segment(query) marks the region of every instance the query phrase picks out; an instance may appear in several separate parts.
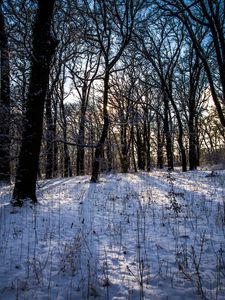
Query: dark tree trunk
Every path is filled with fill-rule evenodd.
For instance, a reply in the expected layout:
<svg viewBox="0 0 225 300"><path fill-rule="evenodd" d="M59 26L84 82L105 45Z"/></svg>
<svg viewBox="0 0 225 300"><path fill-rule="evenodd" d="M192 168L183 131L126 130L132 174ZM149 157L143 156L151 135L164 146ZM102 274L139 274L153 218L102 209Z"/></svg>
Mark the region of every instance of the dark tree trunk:
<svg viewBox="0 0 225 300"><path fill-rule="evenodd" d="M171 90L170 91L170 97L171 103L174 109L178 124L179 134L178 139L178 143L180 150L181 155L182 171L185 172L187 171L187 161L185 148L183 142L183 135L184 135L183 131L183 127L179 111L175 102L173 98Z"/></svg>
<svg viewBox="0 0 225 300"><path fill-rule="evenodd" d="M200 165L200 144L199 139L198 124L198 118L199 117L195 116L195 122L196 138L196 166L199 167Z"/></svg>
<svg viewBox="0 0 225 300"><path fill-rule="evenodd" d="M2 0L0 2L0 181L10 182L10 78L9 59L9 55L8 40L6 32L5 25L4 15L2 9Z"/></svg>
<svg viewBox="0 0 225 300"><path fill-rule="evenodd" d="M146 119L148 120L144 121L144 138L146 153L146 167L147 171L150 171L151 167L150 146L150 123L147 118L148 118L148 113L146 113Z"/></svg>
<svg viewBox="0 0 225 300"><path fill-rule="evenodd" d="M63 148L63 177L71 177L72 175L72 170L71 163L68 146L67 141L67 123L65 109L63 101L63 99L61 99L61 109L63 125L62 131L63 129L63 141L64 139Z"/></svg>
<svg viewBox="0 0 225 300"><path fill-rule="evenodd" d="M189 101L188 105L189 115L188 123L189 135L189 170L193 170L197 169L198 164L197 135L197 130L196 125L197 125L195 121L197 119L196 104L197 100L196 99L196 95L199 83L200 76L201 72L201 67L199 63L199 57L197 56L193 65L191 65L192 67L190 70L190 78L189 97ZM193 53L191 57L192 59L193 62Z"/></svg>
<svg viewBox="0 0 225 300"><path fill-rule="evenodd" d="M141 170L145 170L145 149L141 133L139 127L139 125L137 125L136 133L137 135L137 154L138 164L138 168Z"/></svg>
<svg viewBox="0 0 225 300"><path fill-rule="evenodd" d="M172 170L174 169L173 160L173 159L172 140L170 127L169 120L169 107L168 98L167 100L165 96L164 99L164 131L166 142L166 153L167 159L168 169Z"/></svg>
<svg viewBox="0 0 225 300"><path fill-rule="evenodd" d="M54 112L53 123L53 156L53 177L56 177L58 174L58 143L56 142L57 134L57 128L58 110L58 105L57 101L53 101Z"/></svg>
<svg viewBox="0 0 225 300"><path fill-rule="evenodd" d="M48 87L49 76L51 59L55 52L57 44L50 34L51 23L53 14L55 0L39 0L36 18L33 29L33 51L30 81L28 93L28 99L26 105L26 109L24 121L24 128L22 138L22 143L19 156L19 160L16 175L16 179L13 194L13 201L14 205L22 205L24 198L30 198L33 202L37 202L36 193L36 185L39 162L39 158L42 134L43 126L43 117L46 94Z"/></svg>
<svg viewBox="0 0 225 300"><path fill-rule="evenodd" d="M185 148L183 144L183 128L179 126L179 130L178 143L180 149L181 155L182 171L185 172L187 171L187 161Z"/></svg>
<svg viewBox="0 0 225 300"><path fill-rule="evenodd" d="M79 125L78 141L77 154L77 169L76 171L77 175L84 175L85 173L85 149L83 145L84 145L85 139L85 135L86 117L86 113L88 104L88 100L89 96L90 86L88 86L88 82L86 79L83 84L82 91L81 107L81 111ZM85 75L88 79L87 71L86 70Z"/></svg>
<svg viewBox="0 0 225 300"><path fill-rule="evenodd" d="M47 151L46 159L46 163L45 172L46 178L52 178L56 176L57 172L57 152L56 133L57 116L58 106L58 101L54 101L54 89L59 80L60 75L61 71L61 66L60 64L57 71L54 79L51 84L51 86L47 94L46 101L46 135L47 139L46 144L46 153Z"/></svg>
<svg viewBox="0 0 225 300"><path fill-rule="evenodd" d="M197 169L197 148L196 133L194 123L194 117L193 110L192 110L189 105L189 119L188 123L189 131L189 168L190 170L194 170Z"/></svg>
<svg viewBox="0 0 225 300"><path fill-rule="evenodd" d="M129 168L129 164L128 149L127 132L127 124L121 124L120 134L121 146L121 168L123 173L127 173Z"/></svg>
<svg viewBox="0 0 225 300"><path fill-rule="evenodd" d="M108 130L109 124L109 118L107 106L108 105L108 101L109 81L109 72L106 71L105 77L104 80L104 86L103 105L103 118L104 120L103 127L100 139L96 148L93 162L92 169L92 173L91 182L98 182L99 172L100 167L100 163L102 159L102 155L104 148L104 144L107 137ZM106 66L106 70L108 69Z"/></svg>
<svg viewBox="0 0 225 300"><path fill-rule="evenodd" d="M107 158L107 168L108 172L111 172L113 167L113 159L112 144L110 134L108 134L107 147L107 152L106 150Z"/></svg>
<svg viewBox="0 0 225 300"><path fill-rule="evenodd" d="M161 124L158 114L157 116L157 167L161 169L163 169L163 135L161 131Z"/></svg>
<svg viewBox="0 0 225 300"><path fill-rule="evenodd" d="M70 160L69 151L67 143L64 143L64 172L63 176L66 177L71 177L72 175L71 161Z"/></svg>
<svg viewBox="0 0 225 300"><path fill-rule="evenodd" d="M52 113L52 102L51 95L48 95L46 102L46 120L47 134L46 139L47 137L46 146L47 153L46 162L46 169L45 171L47 180L48 179L53 178L53 171L54 151L54 127Z"/></svg>
<svg viewBox="0 0 225 300"><path fill-rule="evenodd" d="M76 171L77 176L82 175L86 174L85 173L84 160L85 152L84 147L80 146L78 146L77 149L77 173Z"/></svg>
<svg viewBox="0 0 225 300"><path fill-rule="evenodd" d="M85 133L85 121L86 107L82 107L84 106L82 104L81 111L81 115L79 127L78 141L77 154L77 175L84 175L85 171L84 160L85 153L84 146L81 145L84 145Z"/></svg>
<svg viewBox="0 0 225 300"><path fill-rule="evenodd" d="M131 148L133 163L134 167L134 171L137 172L137 167L135 153L135 143L134 130L134 126L132 123L131 130L131 134L130 132L131 136Z"/></svg>

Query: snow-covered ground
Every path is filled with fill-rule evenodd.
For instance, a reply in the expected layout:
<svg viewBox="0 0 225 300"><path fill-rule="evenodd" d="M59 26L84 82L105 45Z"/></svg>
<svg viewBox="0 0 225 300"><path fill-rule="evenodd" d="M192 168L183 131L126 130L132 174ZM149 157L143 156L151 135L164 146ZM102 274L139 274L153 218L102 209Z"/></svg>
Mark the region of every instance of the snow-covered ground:
<svg viewBox="0 0 225 300"><path fill-rule="evenodd" d="M225 171L219 171L213 174L209 171L189 172L185 173L178 172L154 171L150 173L122 174L102 176L99 184L90 183L88 177L79 177L66 179L45 181L39 183L38 195L40 203L36 206L31 206L27 200L23 208L14 208L9 204L12 187L4 186L0 188L0 300L23 299L69 299L73 300L86 299L111 299L115 300L140 299L225 299Z"/></svg>

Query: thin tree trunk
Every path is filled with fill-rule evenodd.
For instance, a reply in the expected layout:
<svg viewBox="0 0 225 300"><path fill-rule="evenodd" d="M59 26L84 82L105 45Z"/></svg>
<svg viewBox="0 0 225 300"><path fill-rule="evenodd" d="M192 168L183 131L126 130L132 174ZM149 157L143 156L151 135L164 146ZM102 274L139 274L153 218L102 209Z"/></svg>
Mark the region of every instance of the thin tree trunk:
<svg viewBox="0 0 225 300"><path fill-rule="evenodd" d="M22 138L22 143L19 156L19 160L16 175L16 179L13 194L13 205L22 205L25 198L30 198L33 202L37 202L36 193L36 185L39 162L39 158L42 134L43 126L43 117L45 100L48 87L49 76L51 59L55 52L57 42L52 37L50 31L54 8L55 0L39 0L36 18L33 29L33 51L30 81L28 93L28 97L25 116L24 127Z"/></svg>
<svg viewBox="0 0 225 300"><path fill-rule="evenodd" d="M189 131L189 168L190 170L194 170L197 169L197 155L196 134L194 126L194 117L192 113L190 112L188 125Z"/></svg>
<svg viewBox="0 0 225 300"><path fill-rule="evenodd" d="M141 170L145 170L145 154L144 145L141 133L139 127L138 123L137 126L136 132L137 136L137 154L138 164L138 168Z"/></svg>
<svg viewBox="0 0 225 300"><path fill-rule="evenodd" d="M161 125L160 120L158 114L157 117L157 166L159 169L163 169L163 137L161 133Z"/></svg>
<svg viewBox="0 0 225 300"><path fill-rule="evenodd" d="M106 150L107 158L107 171L110 172L112 171L113 165L113 158L112 145L110 133L108 134L107 145L107 152Z"/></svg>
<svg viewBox="0 0 225 300"><path fill-rule="evenodd" d="M60 75L61 71L61 63L58 67L54 80L52 80L50 89L49 90L47 94L46 103L46 126L47 131L46 136L47 134L46 150L47 154L46 159L46 165L45 170L46 178L52 178L56 176L57 170L55 155L57 155L57 145L55 141L56 139L56 134L57 112L57 101L54 101L54 89L59 80ZM53 116L53 112L54 110L54 114Z"/></svg>
<svg viewBox="0 0 225 300"><path fill-rule="evenodd" d="M199 137L198 122L198 117L195 117L195 121L196 137L196 166L199 167L200 165L200 154L201 156L200 147Z"/></svg>
<svg viewBox="0 0 225 300"><path fill-rule="evenodd" d="M178 137L178 144L180 149L182 166L182 171L185 172L187 171L187 164L186 153L185 148L183 142L183 135L184 135L182 122L181 120L180 113L176 104L173 97L172 90L172 80L170 76L169 79L169 85L167 86L165 86L167 93L167 97L164 97L165 109L166 110L169 112L169 102L167 101L170 101L175 112L176 117L178 124L178 128L179 132ZM173 169L173 161L172 164L171 169ZM167 131L169 127L168 127L166 123ZM164 118L167 119L167 117ZM168 96L168 100L167 98Z"/></svg>
<svg viewBox="0 0 225 300"><path fill-rule="evenodd" d="M123 173L127 173L129 168L128 148L127 139L127 124L121 124L120 136L121 142L121 168Z"/></svg>
<svg viewBox="0 0 225 300"><path fill-rule="evenodd" d="M131 130L131 147L133 162L134 167L134 171L137 172L137 167L135 155L135 145L134 130L134 126L132 123Z"/></svg>
<svg viewBox="0 0 225 300"><path fill-rule="evenodd" d="M183 127L179 111L175 102L174 101L172 94L172 92L170 92L170 97L171 103L174 109L176 116L178 124L179 134L178 139L178 143L180 150L181 154L182 170L184 172L188 171L187 170L187 164L186 153L185 148L183 142L183 135L184 135L183 131Z"/></svg>
<svg viewBox="0 0 225 300"><path fill-rule="evenodd" d="M64 139L63 148L63 154L64 152L63 159L63 176L66 177L71 177L72 175L72 170L71 163L68 146L67 141L67 124L65 110L64 106L63 99L61 99L61 110L63 122L63 129L62 127L63 133L63 141Z"/></svg>
<svg viewBox="0 0 225 300"><path fill-rule="evenodd" d="M83 106L83 102L82 104L81 111L81 115L79 127L78 141L77 154L77 176L82 175L84 175L85 171L84 165L84 161L85 151L83 146L82 145L84 144L85 132L85 121L86 107Z"/></svg>
<svg viewBox="0 0 225 300"><path fill-rule="evenodd" d="M47 152L46 163L46 167L45 174L48 179L53 177L53 171L54 147L53 140L54 142L54 127L52 115L52 102L51 95L48 95L46 102L46 119L47 135L46 148Z"/></svg>
<svg viewBox="0 0 225 300"><path fill-rule="evenodd" d="M56 142L57 136L57 129L58 111L58 105L57 101L53 101L54 112L53 123L53 156L53 177L56 177L58 174L58 143Z"/></svg>
<svg viewBox="0 0 225 300"><path fill-rule="evenodd" d="M173 160L172 140L170 127L169 124L169 105L168 101L164 96L164 130L166 141L166 151L168 168L169 170L173 170L174 169Z"/></svg>
<svg viewBox="0 0 225 300"><path fill-rule="evenodd" d="M150 155L151 157L150 148L150 123L147 119L144 123L144 136L146 152L146 167L148 172L150 171L151 167L151 159ZM148 114L146 114L146 118L148 118Z"/></svg>

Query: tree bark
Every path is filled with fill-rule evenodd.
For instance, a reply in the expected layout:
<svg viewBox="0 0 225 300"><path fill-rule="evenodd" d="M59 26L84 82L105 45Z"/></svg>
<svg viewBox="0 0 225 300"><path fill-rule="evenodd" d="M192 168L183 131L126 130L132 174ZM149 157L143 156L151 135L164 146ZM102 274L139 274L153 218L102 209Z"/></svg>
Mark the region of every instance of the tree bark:
<svg viewBox="0 0 225 300"><path fill-rule="evenodd" d="M112 145L110 133L109 132L107 141L106 145L106 149L107 161L107 171L110 172L112 171L113 167L113 156Z"/></svg>
<svg viewBox="0 0 225 300"><path fill-rule="evenodd" d="M2 0L0 2L0 181L10 182L10 76L9 59L9 55L8 40L5 25L4 15L2 9Z"/></svg>
<svg viewBox="0 0 225 300"><path fill-rule="evenodd" d="M183 142L183 135L184 135L182 122L181 119L179 111L175 102L173 98L172 92L170 89L169 94L169 96L172 106L174 109L178 124L179 133L178 136L178 143L180 150L181 155L182 171L185 172L187 171L187 164L186 153L185 148Z"/></svg>
<svg viewBox="0 0 225 300"><path fill-rule="evenodd" d="M127 133L127 124L121 124L120 132L121 148L121 165L122 173L127 173L129 168L129 163L128 150Z"/></svg>
<svg viewBox="0 0 225 300"><path fill-rule="evenodd" d="M61 103L61 111L63 127L62 129L63 133L63 141L64 139L63 148L63 177L71 177L72 175L72 170L70 156L67 141L67 123L65 109L63 101L63 98L60 99Z"/></svg>
<svg viewBox="0 0 225 300"><path fill-rule="evenodd" d="M197 149L196 132L194 124L195 116L195 103L193 98L190 98L189 101L189 118L188 122L189 136L189 168L190 170L194 170L197 169Z"/></svg>
<svg viewBox="0 0 225 300"><path fill-rule="evenodd" d="M168 100L164 95L164 131L166 142L166 152L168 168L169 170L173 170L174 169L173 158L172 141L171 132L169 124L169 105Z"/></svg>
<svg viewBox="0 0 225 300"><path fill-rule="evenodd" d="M55 0L39 0L37 12L33 30L33 51L30 80L27 100L23 132L22 137L22 143L20 151L15 183L12 203L15 205L22 205L24 199L29 198L34 202L37 202L36 191L36 185L39 162L39 158L42 134L43 126L43 117L45 100L48 87L49 76L51 59L55 52L57 44L56 40L51 35L50 31L53 14Z"/></svg>
<svg viewBox="0 0 225 300"><path fill-rule="evenodd" d="M86 111L87 107L85 99L82 100L81 109L81 115L79 125L78 143L77 152L77 171L76 169L77 176L82 175L84 175L85 171L84 162L85 153L84 146L81 145L84 145L85 133L85 127L86 119L85 121Z"/></svg>
<svg viewBox="0 0 225 300"><path fill-rule="evenodd" d="M148 119L146 118L148 118L148 114L145 115L146 119L144 122L144 137L146 153L146 168L148 172L151 170L151 154L150 137L150 123Z"/></svg>
<svg viewBox="0 0 225 300"><path fill-rule="evenodd" d="M46 158L46 166L45 175L47 179L53 178L53 172L54 148L54 142L53 144L54 138L54 127L52 113L52 101L51 97L53 97L49 94L46 101L46 120L47 134L46 139L47 137L46 146L47 155Z"/></svg>
<svg viewBox="0 0 225 300"><path fill-rule="evenodd" d="M161 123L158 115L156 116L157 126L157 166L159 169L163 169L163 137L161 131Z"/></svg>
<svg viewBox="0 0 225 300"><path fill-rule="evenodd" d="M140 129L138 123L136 127L137 141L137 158L138 168L141 170L145 170L146 163L145 154L145 149L143 140Z"/></svg>
<svg viewBox="0 0 225 300"><path fill-rule="evenodd" d="M107 106L108 105L108 101L109 81L109 73L107 70L104 79L104 85L103 104L103 118L104 120L102 132L99 142L96 148L93 162L92 169L92 173L91 182L98 182L99 171L100 167L100 162L102 158L101 156L103 152L104 148L104 144L107 136L109 124L109 118ZM106 66L106 70L108 69Z"/></svg>

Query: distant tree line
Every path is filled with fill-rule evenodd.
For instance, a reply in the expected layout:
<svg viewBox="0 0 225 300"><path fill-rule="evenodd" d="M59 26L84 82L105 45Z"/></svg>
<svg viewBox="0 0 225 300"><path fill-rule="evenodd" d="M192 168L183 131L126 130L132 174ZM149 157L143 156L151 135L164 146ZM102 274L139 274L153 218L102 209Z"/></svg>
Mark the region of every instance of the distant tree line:
<svg viewBox="0 0 225 300"><path fill-rule="evenodd" d="M153 167L173 169L178 165L184 171L197 169L202 163L215 163L225 161L225 14L224 0L174 0L158 0L154 1L142 0L47 0L0 0L0 181L8 182L15 181L13 196L13 205L22 205L24 199L29 198L36 202L36 182L38 178L66 177L76 175L91 174L91 182L98 182L100 172L150 171Z"/></svg>

